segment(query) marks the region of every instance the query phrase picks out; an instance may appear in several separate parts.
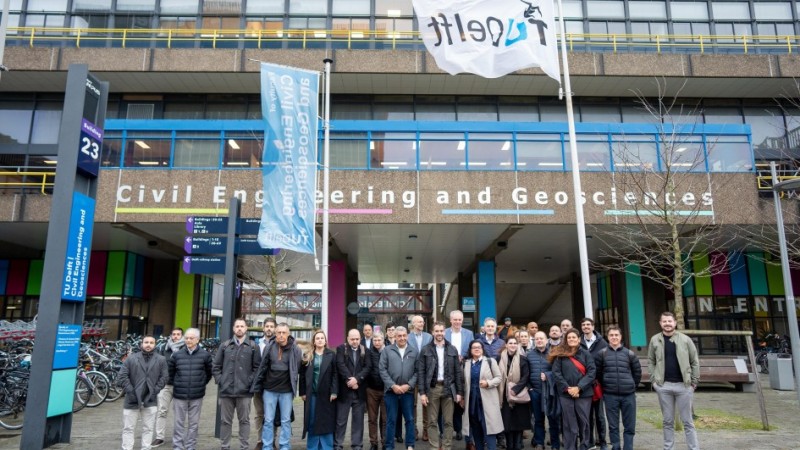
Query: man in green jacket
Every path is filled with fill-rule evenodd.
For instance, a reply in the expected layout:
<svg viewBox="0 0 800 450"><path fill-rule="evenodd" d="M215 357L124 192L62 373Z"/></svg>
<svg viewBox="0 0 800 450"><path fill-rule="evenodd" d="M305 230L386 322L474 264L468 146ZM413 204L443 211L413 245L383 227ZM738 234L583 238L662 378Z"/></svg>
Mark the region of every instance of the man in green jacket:
<svg viewBox="0 0 800 450"><path fill-rule="evenodd" d="M670 312L663 312L660 318L660 324L662 331L651 338L648 353L650 381L658 396L663 418L664 450L671 450L674 446L674 419L676 406L684 426L687 446L691 450L700 450L692 416L693 393L699 381L699 360L696 348L692 340L684 334L676 331L676 322L674 314Z"/></svg>

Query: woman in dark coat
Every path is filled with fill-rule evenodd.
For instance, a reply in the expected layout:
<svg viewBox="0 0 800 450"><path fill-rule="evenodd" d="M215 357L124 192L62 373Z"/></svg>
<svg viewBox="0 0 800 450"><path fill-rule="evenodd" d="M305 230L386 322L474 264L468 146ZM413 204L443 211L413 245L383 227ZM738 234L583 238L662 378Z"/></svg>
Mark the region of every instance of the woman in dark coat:
<svg viewBox="0 0 800 450"><path fill-rule="evenodd" d="M308 433L307 450L333 450L333 435L336 425L336 411L335 402L338 392L338 386L335 359L335 352L327 348L327 339L325 334L321 329L314 333L312 339L314 349L305 355L300 374L300 380L299 393L304 402L304 410L303 439Z"/></svg>
<svg viewBox="0 0 800 450"><path fill-rule="evenodd" d="M501 353L499 365L502 376L500 393L501 397L501 412L505 430L507 450L520 450L522 446L522 431L531 429L531 415L530 402L524 403L518 403L510 402L508 396L508 383L514 383L512 390L516 396L526 388L529 376L529 367L528 360L522 352L517 338L510 334L506 342L506 348Z"/></svg>
<svg viewBox="0 0 800 450"><path fill-rule="evenodd" d="M566 332L561 344L551 350L548 359L551 363L554 378L562 410L562 417L564 446L565 450L589 449L590 437L589 413L592 405L593 389L593 384L596 378L596 368L593 357L588 351L580 346L580 332L573 328ZM588 437L578 446L578 435Z"/></svg>

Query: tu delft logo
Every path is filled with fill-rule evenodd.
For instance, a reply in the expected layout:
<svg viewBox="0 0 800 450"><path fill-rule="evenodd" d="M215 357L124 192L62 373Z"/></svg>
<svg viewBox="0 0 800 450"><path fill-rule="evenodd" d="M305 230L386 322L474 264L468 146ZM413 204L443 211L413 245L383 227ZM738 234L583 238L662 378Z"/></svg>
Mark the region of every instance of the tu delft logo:
<svg viewBox="0 0 800 450"><path fill-rule="evenodd" d="M454 13L451 17L441 12L434 16L430 17L430 22L426 25L435 32L438 41L433 45L438 47L444 44L450 46L454 45L453 34L455 31L456 41L466 42L470 40L480 43L489 42L495 47L503 46L508 47L518 42L527 40L528 36L527 24L530 24L535 27L539 37L539 43L543 46L547 46L545 31L549 26L542 20L543 16L537 0L526 1L520 0L526 6L522 14L525 20L520 22L513 18L508 18L507 23L501 19L490 15L483 18L462 18L461 13Z"/></svg>

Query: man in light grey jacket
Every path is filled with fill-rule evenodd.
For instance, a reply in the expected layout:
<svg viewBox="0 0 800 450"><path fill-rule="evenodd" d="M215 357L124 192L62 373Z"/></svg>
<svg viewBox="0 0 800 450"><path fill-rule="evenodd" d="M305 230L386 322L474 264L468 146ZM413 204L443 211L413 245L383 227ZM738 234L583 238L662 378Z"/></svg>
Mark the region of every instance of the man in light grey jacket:
<svg viewBox="0 0 800 450"><path fill-rule="evenodd" d="M142 449L150 450L152 441L156 415L158 394L168 382L168 369L166 359L155 352L155 340L153 336L145 336L142 341L141 352L134 353L125 360L118 376L118 383L124 389L122 446L122 450L132 450L134 446L134 429L140 416L142 420Z"/></svg>
<svg viewBox="0 0 800 450"><path fill-rule="evenodd" d="M399 408L401 410L406 424L405 447L413 450L415 443L415 429L413 417L414 401L414 389L417 381L416 362L419 353L408 344L408 330L404 327L396 327L395 332L395 344L389 346L380 354L379 372L384 384L385 393L384 398L387 410L387 421L385 437L385 450L394 450L396 422Z"/></svg>

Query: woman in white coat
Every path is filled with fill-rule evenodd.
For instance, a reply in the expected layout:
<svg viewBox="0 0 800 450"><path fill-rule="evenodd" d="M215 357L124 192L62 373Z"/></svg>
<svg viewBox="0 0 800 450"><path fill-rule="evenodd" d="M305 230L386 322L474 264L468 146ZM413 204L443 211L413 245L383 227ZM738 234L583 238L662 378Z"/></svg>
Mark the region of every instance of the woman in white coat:
<svg viewBox="0 0 800 450"><path fill-rule="evenodd" d="M469 358L464 362L465 392L462 406L464 410L463 419L462 433L471 437L476 449L496 450L497 446L496 435L504 431L500 407L500 399L498 388L501 383L501 373L495 360L484 356L483 344L478 340L473 340L469 346Z"/></svg>

